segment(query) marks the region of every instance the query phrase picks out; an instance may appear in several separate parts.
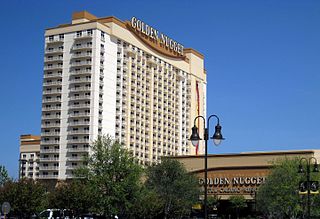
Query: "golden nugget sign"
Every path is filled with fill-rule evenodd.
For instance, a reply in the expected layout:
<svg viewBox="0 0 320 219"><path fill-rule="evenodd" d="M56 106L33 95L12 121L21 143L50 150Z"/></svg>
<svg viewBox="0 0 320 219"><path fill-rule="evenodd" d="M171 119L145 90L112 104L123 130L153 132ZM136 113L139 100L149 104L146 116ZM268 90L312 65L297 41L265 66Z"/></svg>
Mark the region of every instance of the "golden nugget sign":
<svg viewBox="0 0 320 219"><path fill-rule="evenodd" d="M136 17L132 17L131 22L131 26L132 28L140 33L141 33L150 39L153 40L161 45L161 46L171 50L177 53L182 56L184 47L179 43L165 35L166 34L161 33L157 30L140 20L139 21Z"/></svg>
<svg viewBox="0 0 320 219"><path fill-rule="evenodd" d="M209 193L240 193L250 193L256 191L257 187L265 182L266 178L267 177L256 176L252 176L254 177L236 177L228 178L224 177L224 178L219 177L213 178L207 178L208 192ZM204 182L204 178L199 178L199 185L203 186L205 181Z"/></svg>

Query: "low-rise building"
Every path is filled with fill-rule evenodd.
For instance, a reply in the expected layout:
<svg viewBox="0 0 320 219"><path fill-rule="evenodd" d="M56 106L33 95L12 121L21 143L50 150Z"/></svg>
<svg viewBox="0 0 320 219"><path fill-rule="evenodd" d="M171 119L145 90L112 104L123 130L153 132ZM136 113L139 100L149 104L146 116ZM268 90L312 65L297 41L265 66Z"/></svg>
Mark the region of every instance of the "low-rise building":
<svg viewBox="0 0 320 219"><path fill-rule="evenodd" d="M26 135L20 135L20 147L19 168L19 178L21 178L25 177L34 179L38 178L39 174L39 168L40 146L40 136L33 135L29 134L24 134Z"/></svg>

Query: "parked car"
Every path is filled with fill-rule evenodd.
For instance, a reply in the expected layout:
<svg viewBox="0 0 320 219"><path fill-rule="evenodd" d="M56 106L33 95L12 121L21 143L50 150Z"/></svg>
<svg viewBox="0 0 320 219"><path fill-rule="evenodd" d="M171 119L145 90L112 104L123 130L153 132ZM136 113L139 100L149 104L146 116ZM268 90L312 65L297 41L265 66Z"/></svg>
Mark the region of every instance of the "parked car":
<svg viewBox="0 0 320 219"><path fill-rule="evenodd" d="M46 209L39 214L39 218L42 219L62 219L62 218L66 219L70 219L72 218L70 210L62 209L64 210L58 209Z"/></svg>

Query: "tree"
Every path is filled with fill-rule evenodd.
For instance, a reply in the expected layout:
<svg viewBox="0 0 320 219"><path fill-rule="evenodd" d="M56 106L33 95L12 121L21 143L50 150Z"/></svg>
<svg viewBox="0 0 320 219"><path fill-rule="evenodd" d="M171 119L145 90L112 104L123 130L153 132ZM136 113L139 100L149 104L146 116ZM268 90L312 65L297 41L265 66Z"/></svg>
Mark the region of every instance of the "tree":
<svg viewBox="0 0 320 219"><path fill-rule="evenodd" d="M0 188L0 203L9 202L11 206L11 210L12 214L19 216L19 218L30 218L32 214L37 213L44 209L46 204L46 200L45 187L31 179L23 178L16 182L10 181L6 182L3 187Z"/></svg>
<svg viewBox="0 0 320 219"><path fill-rule="evenodd" d="M154 192L158 195L159 203L161 206L163 217L161 218L181 218L182 216L189 215L193 204L198 200L199 194L198 182L196 177L188 173L181 163L176 160L170 159L163 159L161 163L157 165L149 167L147 171L147 175L146 184L147 188Z"/></svg>
<svg viewBox="0 0 320 219"><path fill-rule="evenodd" d="M229 200L231 204L231 206L236 212L237 218L239 219L240 211L242 209L246 207L247 206L246 201L243 195L234 195L236 196L231 196Z"/></svg>
<svg viewBox="0 0 320 219"><path fill-rule="evenodd" d="M87 180L82 180L76 179L70 182L63 182L58 185L53 192L50 193L48 198L49 206L52 208L64 209L68 209L72 211L75 216L79 216L84 213L88 213L90 208L93 206L93 200L92 193L88 184Z"/></svg>
<svg viewBox="0 0 320 219"><path fill-rule="evenodd" d="M6 181L7 182L9 180L9 176L7 171L5 167L5 166L0 165L0 187L2 187Z"/></svg>
<svg viewBox="0 0 320 219"><path fill-rule="evenodd" d="M208 212L215 212L220 203L218 202L220 202L220 198L219 196L215 194L216 195L210 196L208 196L207 202Z"/></svg>
<svg viewBox="0 0 320 219"><path fill-rule="evenodd" d="M284 218L296 218L300 215L301 216L305 215L305 206L304 202L307 197L300 197L298 193L298 187L300 181L305 181L306 177L302 174L298 173L299 158L290 159L286 158L287 159L278 160L274 161L273 166L267 179L265 183L259 187L256 198L258 210L270 218L275 218L279 219ZM319 205L315 203L317 203L318 195L312 198L312 205ZM319 180L319 174L312 174L312 180ZM314 216L318 215L317 208L313 208L312 213Z"/></svg>
<svg viewBox="0 0 320 219"><path fill-rule="evenodd" d="M87 180L94 199L93 211L106 216L116 215L126 217L131 212L141 187L141 177L142 169L135 161L128 151L122 147L119 143L115 141L109 136L99 136L92 146L92 152L86 160L87 165L79 170L78 176Z"/></svg>
<svg viewBox="0 0 320 219"><path fill-rule="evenodd" d="M162 212L162 207L159 194L157 194L154 190L146 188L147 187L143 186L136 201L135 201L132 214L131 213L131 218L146 219L152 219L159 218Z"/></svg>

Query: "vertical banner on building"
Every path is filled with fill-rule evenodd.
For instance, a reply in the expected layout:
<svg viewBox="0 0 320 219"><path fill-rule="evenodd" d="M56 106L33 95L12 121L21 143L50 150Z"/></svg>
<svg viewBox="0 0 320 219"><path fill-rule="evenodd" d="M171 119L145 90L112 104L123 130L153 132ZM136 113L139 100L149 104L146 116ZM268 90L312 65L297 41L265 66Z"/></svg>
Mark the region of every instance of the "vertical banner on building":
<svg viewBox="0 0 320 219"><path fill-rule="evenodd" d="M196 109L197 111L197 116L201 115L200 114L200 103L199 88L198 81L196 81L196 93L197 97L196 95L197 105ZM198 155L199 146L199 142L196 146L196 155ZM200 119L198 119L198 130L200 126Z"/></svg>

